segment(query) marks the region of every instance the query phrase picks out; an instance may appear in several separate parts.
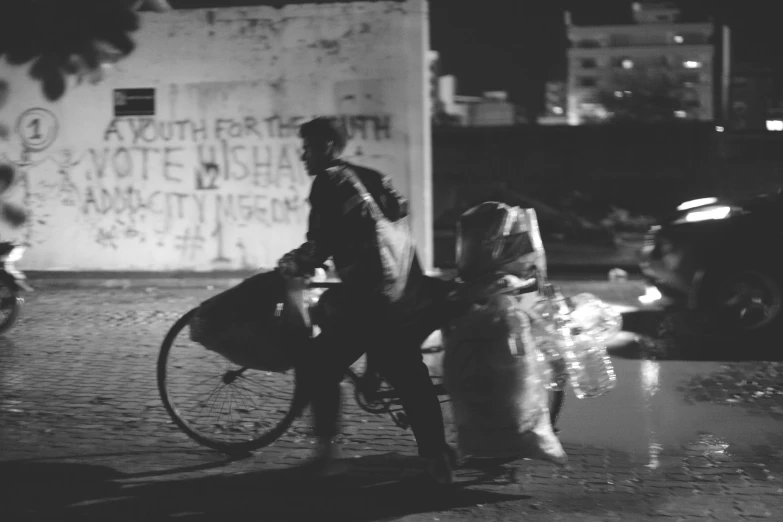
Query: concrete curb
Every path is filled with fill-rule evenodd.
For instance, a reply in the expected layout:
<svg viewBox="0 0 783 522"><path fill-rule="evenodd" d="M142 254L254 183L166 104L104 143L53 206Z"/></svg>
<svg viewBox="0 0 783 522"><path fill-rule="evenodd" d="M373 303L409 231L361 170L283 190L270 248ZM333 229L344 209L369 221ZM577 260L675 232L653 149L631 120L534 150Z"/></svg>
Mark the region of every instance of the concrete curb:
<svg viewBox="0 0 783 522"><path fill-rule="evenodd" d="M88 289L113 289L144 288L148 287L190 289L201 288L228 288L234 286L257 272L183 273L159 272L41 272L31 271L26 273L30 285L35 289Z"/></svg>
<svg viewBox="0 0 783 522"><path fill-rule="evenodd" d="M108 289L153 288L202 289L229 288L240 283L244 278L223 278L219 279L207 278L180 278L176 279L164 278L123 279L117 278L106 279L69 277L64 279L47 278L41 279L30 279L29 282L35 290L58 289Z"/></svg>
<svg viewBox="0 0 783 522"><path fill-rule="evenodd" d="M184 272L103 272L99 271L81 272L51 271L29 271L25 272L32 287L36 289L88 289L121 289L154 287L159 288L196 289L230 288L259 271ZM632 266L576 265L549 266L549 275L554 279L580 279L588 277L594 279L607 280L610 269L619 268L628 272L630 277L635 278L639 275L638 267ZM433 274L449 278L454 276L454 269L436 270Z"/></svg>

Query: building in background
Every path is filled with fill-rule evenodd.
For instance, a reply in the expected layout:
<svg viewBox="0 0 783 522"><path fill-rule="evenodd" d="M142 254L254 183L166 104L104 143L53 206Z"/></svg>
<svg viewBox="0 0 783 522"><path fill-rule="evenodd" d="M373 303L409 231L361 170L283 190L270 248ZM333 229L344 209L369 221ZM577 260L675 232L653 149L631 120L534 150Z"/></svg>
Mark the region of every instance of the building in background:
<svg viewBox="0 0 783 522"><path fill-rule="evenodd" d="M442 104L439 93L439 80L441 76L440 57L438 52L433 50L428 51L427 59L429 66L429 75L428 79L429 87L429 109L430 117L434 118L437 113L442 110Z"/></svg>
<svg viewBox="0 0 783 522"><path fill-rule="evenodd" d="M438 78L438 86L437 95L439 99L440 106L446 114L457 115L460 109L457 101L457 86L456 77L453 75L443 75Z"/></svg>
<svg viewBox="0 0 783 522"><path fill-rule="evenodd" d="M768 129L768 122L777 122L780 118L776 111L780 104L780 97L776 90L772 68L755 64L745 63L735 66L730 83L730 101L728 126L731 130L750 131L778 130L779 123L772 123L772 129Z"/></svg>
<svg viewBox="0 0 783 522"><path fill-rule="evenodd" d="M622 25L578 26L571 23L570 13L566 13L567 31L571 46L568 50L567 117L570 124L575 125L609 119L613 116L612 103L606 103L607 95L621 99L635 96L634 87L644 83L654 90L663 91L670 97L671 109L669 116L689 120L712 120L722 113L728 87L728 30L724 28L718 31L715 22L685 23L680 22L680 10L666 2L634 2L632 6L633 24Z"/></svg>
<svg viewBox="0 0 783 522"><path fill-rule="evenodd" d="M508 99L507 91L489 91L484 93L479 101L472 106L473 111L471 124L474 126L509 126L517 124L517 108Z"/></svg>
<svg viewBox="0 0 783 522"><path fill-rule="evenodd" d="M473 96L457 94L457 79L452 75L443 75L438 80L437 99L436 103L438 108L435 114L435 126L509 126L520 123L520 112L517 106L508 100L507 91L488 91L479 96Z"/></svg>
<svg viewBox="0 0 783 522"><path fill-rule="evenodd" d="M440 78L439 87L439 94L443 109L439 122L440 126L468 126L472 124L474 107L482 98L477 96L457 95L457 78L453 75L445 75Z"/></svg>
<svg viewBox="0 0 783 522"><path fill-rule="evenodd" d="M538 119L538 123L545 125L560 125L568 123L566 111L568 101L567 96L567 84L563 81L550 81L545 83L545 103L544 114Z"/></svg>

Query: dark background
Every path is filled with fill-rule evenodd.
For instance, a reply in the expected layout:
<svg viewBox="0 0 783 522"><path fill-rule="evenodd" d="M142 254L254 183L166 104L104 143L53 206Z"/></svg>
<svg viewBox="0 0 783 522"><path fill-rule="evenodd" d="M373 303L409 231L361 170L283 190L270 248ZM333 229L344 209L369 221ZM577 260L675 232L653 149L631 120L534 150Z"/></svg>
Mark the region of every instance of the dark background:
<svg viewBox="0 0 783 522"><path fill-rule="evenodd" d="M507 90L512 101L527 108L533 115L543 108L543 85L546 80L565 78L566 56L566 38L563 12L570 9L575 25L631 23L631 0L429 0L431 24L431 48L441 53L441 73L457 75L459 93L472 95L491 90ZM732 30L732 48L735 63L751 62L771 66L780 80L783 72L780 44L783 20L778 13L783 5L782 0L673 0L683 11L683 21L704 21L709 17L728 23ZM168 0L174 8L220 7L250 5L278 6L301 3L333 3L334 0Z"/></svg>
<svg viewBox="0 0 783 522"><path fill-rule="evenodd" d="M543 106L543 83L548 80L565 79L566 62L565 51L567 44L563 12L571 9L573 24L580 25L631 23L631 0L483 0L479 2L460 2L452 0L430 0L431 20L431 47L441 53L441 74L453 74L458 78L458 93L476 95L487 90L507 90L511 100L536 112ZM783 2L772 0L680 0L673 3L683 8L683 21L705 21L710 15L717 21L725 21L731 26L733 59L735 63L753 62L772 67L779 79L783 71L780 46Z"/></svg>

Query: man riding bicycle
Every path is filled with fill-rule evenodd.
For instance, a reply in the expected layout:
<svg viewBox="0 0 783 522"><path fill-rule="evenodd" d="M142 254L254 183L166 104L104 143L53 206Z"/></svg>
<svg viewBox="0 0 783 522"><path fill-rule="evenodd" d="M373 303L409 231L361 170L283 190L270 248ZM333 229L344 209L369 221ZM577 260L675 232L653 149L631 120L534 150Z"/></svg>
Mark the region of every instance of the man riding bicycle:
<svg viewBox="0 0 783 522"><path fill-rule="evenodd" d="M368 269L363 254L372 243L375 230L375 218L357 189L357 179L389 222L395 222L407 216L407 202L392 186L389 177L371 169L351 164L340 158L347 142L341 130L326 118L316 118L300 126L300 137L303 142L302 160L309 175L314 177L309 198L311 208L306 242L281 258L277 265L283 274L291 276L310 275L329 258L333 259L338 274L353 273L340 287L329 290L322 298L334 310L321 334L312 341L313 347L298 372L309 392L314 414L314 429L318 442L315 457L307 467L318 475L331 475L340 472L339 451L333 439L337 436L340 404L340 384L346 369L366 352L374 367L398 392L418 445L419 453L427 462L427 477L437 484L447 484L453 481L454 452L446 443L440 403L419 349L429 330L424 317L432 313L432 305L445 295L443 288L432 279L425 276L415 254L409 270L398 281L404 288L402 295L391 301L376 290L379 286L376 273Z"/></svg>

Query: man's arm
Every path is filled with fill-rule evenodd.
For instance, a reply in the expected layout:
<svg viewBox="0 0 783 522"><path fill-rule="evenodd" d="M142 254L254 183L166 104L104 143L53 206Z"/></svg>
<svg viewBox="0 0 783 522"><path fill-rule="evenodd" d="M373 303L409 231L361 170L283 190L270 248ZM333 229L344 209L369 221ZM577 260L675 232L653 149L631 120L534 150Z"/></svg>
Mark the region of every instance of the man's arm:
<svg viewBox="0 0 783 522"><path fill-rule="evenodd" d="M316 178L313 182L313 186L309 197L311 208L308 221L307 241L295 249L283 256L278 265L289 271L311 274L332 256L334 247L335 219L335 213L334 208L337 201L332 185L329 180ZM293 267L289 266L293 263Z"/></svg>
<svg viewBox="0 0 783 522"><path fill-rule="evenodd" d="M380 196L380 206L387 210L387 215L393 220L399 219L408 215L408 200L393 187L390 176L383 174L381 176L383 191Z"/></svg>

